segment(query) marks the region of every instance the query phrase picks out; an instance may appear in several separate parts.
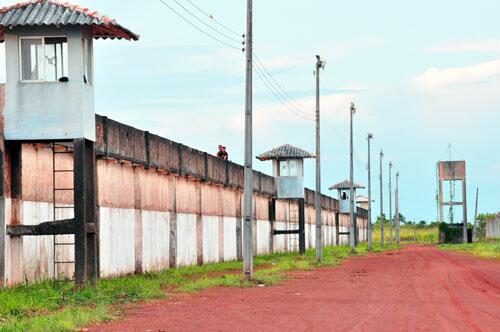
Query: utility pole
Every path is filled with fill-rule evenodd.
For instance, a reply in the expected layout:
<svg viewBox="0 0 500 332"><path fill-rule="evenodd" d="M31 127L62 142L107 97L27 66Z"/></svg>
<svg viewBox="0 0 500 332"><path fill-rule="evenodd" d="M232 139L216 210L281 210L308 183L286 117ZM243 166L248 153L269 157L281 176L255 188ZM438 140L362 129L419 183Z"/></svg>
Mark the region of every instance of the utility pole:
<svg viewBox="0 0 500 332"><path fill-rule="evenodd" d="M252 157L252 98L252 79L253 35L253 5L252 0L247 0L247 12L246 55L246 78L245 101L245 145L244 168L244 216L243 239L243 248L242 252L243 258L243 274L246 279L251 279L253 275L253 244L252 223L253 203L253 180Z"/></svg>
<svg viewBox="0 0 500 332"><path fill-rule="evenodd" d="M396 174L396 182L395 201L395 211L396 217L395 215L396 225L396 242L399 246L400 242L400 226L399 207L399 174L400 176L399 170Z"/></svg>
<svg viewBox="0 0 500 332"><path fill-rule="evenodd" d="M380 234L381 238L380 239L381 247L385 246L384 245L384 220L385 220L383 212L383 175L382 160L384 156L383 151L382 149L380 152L380 172L379 176L380 184Z"/></svg>
<svg viewBox="0 0 500 332"><path fill-rule="evenodd" d="M319 263L322 259L322 245L321 212L321 180L320 147L320 69L324 69L325 65L324 61L321 61L320 55L316 55L316 72L315 70L316 78L316 191L315 195L316 229L316 261Z"/></svg>
<svg viewBox="0 0 500 332"><path fill-rule="evenodd" d="M476 191L475 208L474 222L473 229L473 242L476 242L477 240L477 224L478 198L479 188L477 187Z"/></svg>
<svg viewBox="0 0 500 332"><path fill-rule="evenodd" d="M390 243L392 246L393 242L393 224L392 205L392 169L393 165L392 162L389 162L389 217L390 237Z"/></svg>
<svg viewBox="0 0 500 332"><path fill-rule="evenodd" d="M355 114L356 110L354 103L351 103L350 110L350 225L349 238L351 254L355 252L356 242L356 237L355 239L356 231L355 219L354 210L354 190L353 185L354 181L353 170L353 115Z"/></svg>
<svg viewBox="0 0 500 332"><path fill-rule="evenodd" d="M369 133L368 133L367 137L368 145L368 162L367 166L368 176L368 225L367 229L368 235L367 233L368 243L368 250L372 250L372 234L371 213L371 205L372 201L371 194L371 165L370 146L370 142L373 138L373 134Z"/></svg>

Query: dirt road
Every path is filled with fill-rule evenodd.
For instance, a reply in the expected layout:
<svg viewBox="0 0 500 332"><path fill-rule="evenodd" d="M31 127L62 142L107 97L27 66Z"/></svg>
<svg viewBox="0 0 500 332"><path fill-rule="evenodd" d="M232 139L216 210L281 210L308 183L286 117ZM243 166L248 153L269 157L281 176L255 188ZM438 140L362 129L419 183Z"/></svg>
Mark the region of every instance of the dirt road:
<svg viewBox="0 0 500 332"><path fill-rule="evenodd" d="M421 247L413 246L403 250L355 258L345 262L341 267L321 269L309 272L296 273L294 279L272 287L243 289L227 288L218 288L183 297L174 301L168 300L142 305L128 313L126 320L92 327L96 331L314 331L416 331L500 331L500 262L473 258L438 250L433 247Z"/></svg>

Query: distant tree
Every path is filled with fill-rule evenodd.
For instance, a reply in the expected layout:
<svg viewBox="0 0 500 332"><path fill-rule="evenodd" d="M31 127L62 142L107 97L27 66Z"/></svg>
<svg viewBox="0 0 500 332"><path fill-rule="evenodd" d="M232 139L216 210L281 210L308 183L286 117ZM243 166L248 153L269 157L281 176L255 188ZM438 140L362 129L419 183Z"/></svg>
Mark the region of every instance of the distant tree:
<svg viewBox="0 0 500 332"><path fill-rule="evenodd" d="M419 221L416 225L417 227L417 228L421 229L426 227L427 226L427 222L424 220Z"/></svg>
<svg viewBox="0 0 500 332"><path fill-rule="evenodd" d="M377 216L375 223L378 224L380 224L380 216L381 215ZM383 214L384 220L386 224L388 222L387 218L385 214Z"/></svg>
<svg viewBox="0 0 500 332"><path fill-rule="evenodd" d="M429 223L429 227L438 227L440 223L440 221L433 221Z"/></svg>
<svg viewBox="0 0 500 332"><path fill-rule="evenodd" d="M405 224L407 223L406 218L405 216L400 213L399 214L399 219L400 223L404 223Z"/></svg>

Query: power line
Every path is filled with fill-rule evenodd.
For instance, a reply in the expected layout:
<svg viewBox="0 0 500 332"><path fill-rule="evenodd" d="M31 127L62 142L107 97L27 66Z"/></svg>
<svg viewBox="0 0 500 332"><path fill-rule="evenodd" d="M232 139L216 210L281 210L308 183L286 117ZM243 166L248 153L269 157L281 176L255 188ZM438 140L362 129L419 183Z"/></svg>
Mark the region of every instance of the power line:
<svg viewBox="0 0 500 332"><path fill-rule="evenodd" d="M306 111L297 107L297 106L292 103L293 99L289 97L288 97L282 92L280 90L275 83L272 82L272 77L266 75L265 71L266 69L260 63L256 62L256 66L253 67L260 72L268 84L267 86L273 87L272 88L276 94L280 96L280 100L287 104L292 108L293 108L295 112L301 114L303 118L304 117L311 117L311 121L312 119L313 114L309 113Z"/></svg>
<svg viewBox="0 0 500 332"><path fill-rule="evenodd" d="M256 66L254 66L254 68L261 81L262 81L267 88L272 94L284 107L295 115L305 120L312 121L314 121L314 119L305 116L299 112L298 112L292 108L290 108L286 101L283 98L275 89L269 81L265 76L260 68Z"/></svg>
<svg viewBox="0 0 500 332"><path fill-rule="evenodd" d="M266 68L260 60L258 56L254 53L254 57L256 61L264 70L268 76L275 84L278 89L282 91L282 93L286 95L291 101L295 103L298 107L303 108L305 113L311 112L311 115L315 113L311 110L308 109L310 108L306 106L299 102L286 91L281 85Z"/></svg>
<svg viewBox="0 0 500 332"><path fill-rule="evenodd" d="M190 15L202 24L204 25L210 29L224 37L233 41L237 43L241 43L241 39L236 39L215 28L209 24L208 24L194 14L177 0L173 0L174 2Z"/></svg>
<svg viewBox="0 0 500 332"><path fill-rule="evenodd" d="M233 49L235 49L241 51L241 48L230 44L211 34L207 32L192 22L187 18L180 13L165 1L163 0L159 0L160 2L168 8L179 17L194 28L212 39Z"/></svg>
<svg viewBox="0 0 500 332"><path fill-rule="evenodd" d="M245 36L244 35L239 33L216 20L214 16L205 11L199 7L190 0L185 0L188 2L195 8L215 23L229 32L239 37Z"/></svg>

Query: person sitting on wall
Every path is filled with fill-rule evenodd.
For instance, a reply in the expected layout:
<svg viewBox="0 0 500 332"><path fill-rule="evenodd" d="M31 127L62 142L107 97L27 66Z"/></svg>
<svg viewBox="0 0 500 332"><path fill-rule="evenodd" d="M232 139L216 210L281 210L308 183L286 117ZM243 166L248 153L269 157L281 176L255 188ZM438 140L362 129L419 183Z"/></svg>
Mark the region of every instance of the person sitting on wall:
<svg viewBox="0 0 500 332"><path fill-rule="evenodd" d="M219 145L218 148L219 150L217 154L217 158L224 160L228 160L228 154L225 146Z"/></svg>

